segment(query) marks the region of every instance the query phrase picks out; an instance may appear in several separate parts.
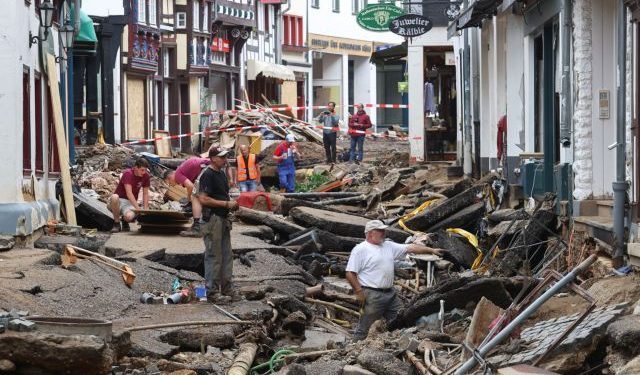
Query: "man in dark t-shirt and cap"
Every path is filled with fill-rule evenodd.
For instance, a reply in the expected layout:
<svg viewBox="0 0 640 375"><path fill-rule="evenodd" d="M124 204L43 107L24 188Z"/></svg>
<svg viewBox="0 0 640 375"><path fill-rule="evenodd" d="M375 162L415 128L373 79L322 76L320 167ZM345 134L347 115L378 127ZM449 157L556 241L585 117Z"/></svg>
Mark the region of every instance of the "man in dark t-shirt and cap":
<svg viewBox="0 0 640 375"><path fill-rule="evenodd" d="M227 162L227 155L229 151L220 147L212 147L209 151L210 164L199 178L198 187L198 198L203 207L202 219L204 223L201 228L204 239L205 248L204 257L204 268L208 300L215 302L221 302L224 298L235 297L235 292L232 287L232 275L233 257L230 239L231 222L228 217L230 211L237 210L239 206L236 201L231 200L229 193L229 184L224 168Z"/></svg>

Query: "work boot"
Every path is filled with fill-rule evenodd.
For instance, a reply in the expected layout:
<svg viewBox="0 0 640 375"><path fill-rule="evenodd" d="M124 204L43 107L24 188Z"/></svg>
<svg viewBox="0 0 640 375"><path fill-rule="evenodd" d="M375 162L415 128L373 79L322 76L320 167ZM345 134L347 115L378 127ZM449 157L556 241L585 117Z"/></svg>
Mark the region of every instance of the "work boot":
<svg viewBox="0 0 640 375"><path fill-rule="evenodd" d="M130 226L128 222L124 221L123 223L122 221L122 231L125 232L129 232L130 230Z"/></svg>
<svg viewBox="0 0 640 375"><path fill-rule="evenodd" d="M116 233L121 232L121 226L120 222L114 222L113 226L111 230L111 233Z"/></svg>
<svg viewBox="0 0 640 375"><path fill-rule="evenodd" d="M189 230L183 231L180 232L180 236L189 237L201 237L201 228L199 220L194 222L192 226Z"/></svg>

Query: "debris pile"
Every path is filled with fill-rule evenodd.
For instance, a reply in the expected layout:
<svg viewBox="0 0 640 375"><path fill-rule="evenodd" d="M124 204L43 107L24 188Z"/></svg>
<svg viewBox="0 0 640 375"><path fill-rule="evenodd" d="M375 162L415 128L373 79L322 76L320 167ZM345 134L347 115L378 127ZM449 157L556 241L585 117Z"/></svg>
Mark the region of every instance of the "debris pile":
<svg viewBox="0 0 640 375"><path fill-rule="evenodd" d="M408 154L397 152L374 155L374 161L355 164L323 165L324 149L316 141L300 143L302 157L299 171L303 176L322 175L327 182L306 192L279 194L262 192L234 213L232 235L234 284L239 296L206 301L203 285L202 239L176 239L165 231L114 234L98 251L113 255L112 260L84 251L111 264L127 264L135 273L135 283L113 282L124 273L97 261L75 262L63 270L74 286L87 275L97 278L76 287L91 289L88 303L71 311L88 315L93 304L100 307L96 315L114 320L114 337L109 343L78 339L77 346L94 348L85 355L116 374L194 373L215 374L410 374L515 373L525 365L528 372L579 373L637 373L640 352L635 344L640 336L640 307L632 305L640 298L637 277L611 277L610 259L590 240L574 233L556 213L557 199L549 194L530 207L514 198L503 176L491 173L478 180L447 177L447 163L409 164ZM375 322L364 341L352 341L353 328L361 315L361 305L344 276L351 250L365 239L364 226L373 218L388 224L387 237L395 242L421 244L444 250L441 255L413 254L395 264L394 291L405 306L395 318ZM135 156L129 150L99 145L83 151L76 178L81 188L94 190L103 202L110 182ZM273 127L274 140L286 126L283 117L271 112L249 112L223 118L219 126L225 128L264 122L282 124ZM35 291L28 271L24 279L11 275L17 290L28 290L27 298L50 304L52 311L66 311L56 288ZM33 268L58 273L62 259L56 254ZM35 330L24 340L31 345L59 349ZM263 150L263 172L273 167L269 156L274 144ZM166 202L162 184L156 179L152 190L160 196L156 203ZM152 213L142 214L142 224L153 226ZM227 132L209 140L225 144ZM13 365L28 366L28 360L18 356ZM5 342L17 345L0 334L0 349ZM76 290L61 287L61 293L73 294ZM262 139L268 140L269 134L260 129Z"/></svg>

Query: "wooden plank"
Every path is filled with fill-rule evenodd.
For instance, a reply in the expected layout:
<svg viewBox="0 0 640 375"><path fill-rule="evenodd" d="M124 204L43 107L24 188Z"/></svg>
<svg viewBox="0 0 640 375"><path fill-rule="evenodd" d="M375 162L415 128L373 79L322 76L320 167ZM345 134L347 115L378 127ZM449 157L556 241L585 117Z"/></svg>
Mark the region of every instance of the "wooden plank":
<svg viewBox="0 0 640 375"><path fill-rule="evenodd" d="M155 152L158 156L166 158L171 158L172 156L170 144L170 139L165 139L161 140L154 140L155 148ZM165 137L169 136L169 131L153 130L153 137L156 138L161 137Z"/></svg>
<svg viewBox="0 0 640 375"><path fill-rule="evenodd" d="M174 201L178 201L183 198L187 198L187 189L180 185L174 185L168 187L166 192L165 195L170 199Z"/></svg>
<svg viewBox="0 0 640 375"><path fill-rule="evenodd" d="M66 140L67 136L63 121L62 110L57 73L57 68L54 55L47 54L47 65L49 85L52 104L53 117L55 128L61 178L63 189L63 194L67 223L73 225L77 225L74 203L74 199L71 184L71 179L69 167L69 153Z"/></svg>

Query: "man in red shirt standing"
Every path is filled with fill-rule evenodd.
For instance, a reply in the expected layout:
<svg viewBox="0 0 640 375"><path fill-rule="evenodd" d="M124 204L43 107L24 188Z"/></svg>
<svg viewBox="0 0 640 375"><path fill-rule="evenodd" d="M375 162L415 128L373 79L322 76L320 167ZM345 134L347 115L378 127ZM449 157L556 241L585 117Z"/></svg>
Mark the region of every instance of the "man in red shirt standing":
<svg viewBox="0 0 640 375"><path fill-rule="evenodd" d="M185 236L199 236L200 232L200 222L202 211L202 206L198 198L194 193L194 183L205 167L206 168L211 163L210 159L204 158L194 157L188 159L181 163L175 171L169 171L164 175L164 179L168 184L173 185L177 183L186 188L188 197L192 206L193 224L191 230L181 232L180 235Z"/></svg>
<svg viewBox="0 0 640 375"><path fill-rule="evenodd" d="M363 160L363 147L365 136L365 131L372 127L369 115L363 110L363 104L360 103L355 106L357 112L349 118L349 132L351 136L350 153L350 162L355 162L358 164ZM356 146L358 150L356 154Z"/></svg>
<svg viewBox="0 0 640 375"><path fill-rule="evenodd" d="M135 212L132 210L139 210L138 198L141 187L143 190L143 208L146 210L149 206L149 198L150 176L146 169L149 167L148 161L143 158L137 159L133 168L128 169L123 172L118 185L114 193L109 200L109 206L113 215L114 221L114 226L111 232L130 231L129 223L135 220ZM121 226L120 222L121 216L124 221Z"/></svg>

